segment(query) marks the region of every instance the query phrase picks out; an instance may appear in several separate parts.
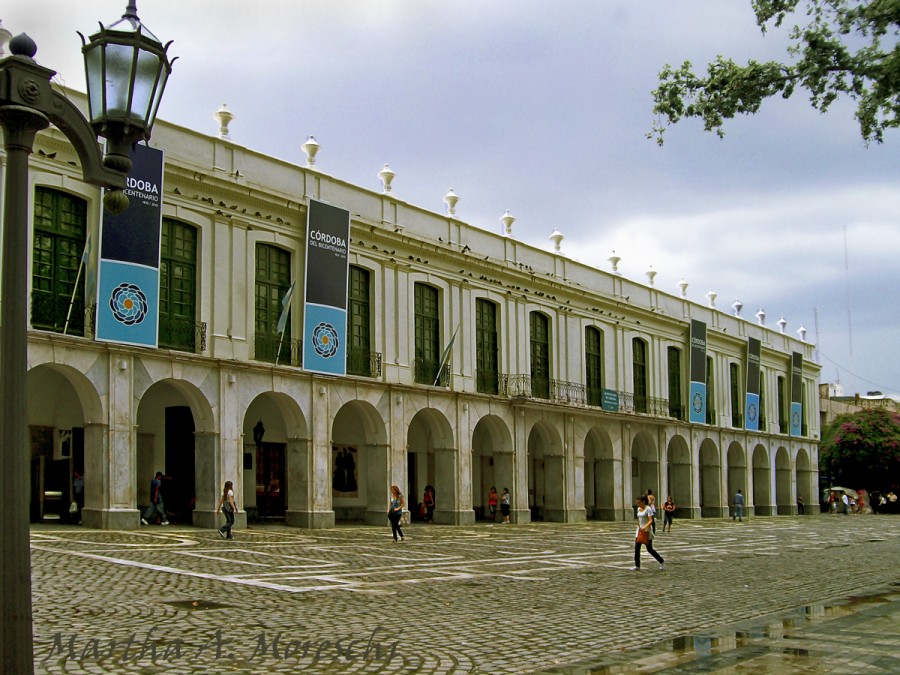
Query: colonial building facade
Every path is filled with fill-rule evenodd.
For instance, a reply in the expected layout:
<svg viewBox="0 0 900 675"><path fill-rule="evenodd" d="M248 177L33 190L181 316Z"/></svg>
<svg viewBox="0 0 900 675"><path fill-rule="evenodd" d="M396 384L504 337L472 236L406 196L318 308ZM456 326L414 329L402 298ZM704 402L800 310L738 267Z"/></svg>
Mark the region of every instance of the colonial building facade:
<svg viewBox="0 0 900 675"><path fill-rule="evenodd" d="M518 241L510 232L494 232L405 202L391 193L388 173L378 190L355 186L309 166L295 166L230 142L158 121L151 144L165 151L158 349L95 341L93 299L85 301L85 270L78 272L87 241L98 241L102 202L98 190L81 182L75 154L59 131L40 133L30 172L33 200L32 257L22 263L30 281L27 390L34 519L47 517L69 502L74 471L85 477L84 525L101 528L136 528L155 471L165 472L164 493L173 518L209 528L224 480L233 480L242 517L283 519L289 525L320 528L346 521L384 524L390 484L398 484L414 503L428 484L436 489L436 523L469 524L484 516L489 488L510 489L514 521L537 519L564 522L632 518L632 499L646 489L673 496L682 517L722 517L738 488L744 492L750 514L793 514L798 495L808 503L817 496L818 376L811 345L745 318ZM303 292L294 293L284 335L275 330L291 283L303 286L307 205L312 198L350 211L347 376L321 376L299 367ZM688 422L690 320L707 324L707 414L703 423ZM749 337L760 340L760 431L748 431L743 417ZM792 358L802 354L802 434L790 436ZM88 274L95 265L99 246L88 247Z"/></svg>

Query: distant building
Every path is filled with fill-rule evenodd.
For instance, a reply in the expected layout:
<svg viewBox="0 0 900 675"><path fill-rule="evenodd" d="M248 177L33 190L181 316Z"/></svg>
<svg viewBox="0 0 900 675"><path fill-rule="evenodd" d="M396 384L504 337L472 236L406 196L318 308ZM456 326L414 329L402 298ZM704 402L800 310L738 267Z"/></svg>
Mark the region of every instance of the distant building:
<svg viewBox="0 0 900 675"><path fill-rule="evenodd" d="M495 233L457 218L451 192L446 214L414 206L390 189L392 174L383 171L376 189L354 185L313 167L315 147L309 144L310 166L298 166L240 146L221 132L217 137L158 121L150 144L165 151L158 349L95 340L94 298L85 299L85 279L96 266L99 245L88 248L88 269L77 272L89 238L98 243L102 206L98 189L81 182L75 153L60 131L40 132L31 162L32 217L31 258L22 264L29 280L28 399L34 518L46 518L68 501L73 471L83 472L86 496L82 522L91 527L135 529L155 471L165 471L164 498L173 518L210 528L224 480L234 480L241 518L276 518L301 527L331 527L337 520L384 524L389 487L397 483L413 505L429 483L436 491L435 522L466 525L484 516L489 488L511 489L514 520L631 519L633 499L649 488L662 498L671 493L683 517L722 517L737 489L743 489L751 514L794 514L798 495L810 504L818 491L818 376L812 345L745 317L686 298L686 281L680 295L569 258L559 248L543 250L514 239L509 214ZM300 368L307 211L311 198L351 212L346 376L325 376ZM706 406L702 421L690 423L690 321L705 325ZM748 340L759 340L758 402L747 408ZM276 329L291 283L297 283L283 335ZM744 411L751 410L759 430L750 430Z"/></svg>
<svg viewBox="0 0 900 675"><path fill-rule="evenodd" d="M820 401L820 428L823 428L834 420L838 415L869 409L881 408L900 413L900 401L877 391L869 391L865 395L857 394L850 396L844 396L842 387L840 383L824 383L819 385Z"/></svg>

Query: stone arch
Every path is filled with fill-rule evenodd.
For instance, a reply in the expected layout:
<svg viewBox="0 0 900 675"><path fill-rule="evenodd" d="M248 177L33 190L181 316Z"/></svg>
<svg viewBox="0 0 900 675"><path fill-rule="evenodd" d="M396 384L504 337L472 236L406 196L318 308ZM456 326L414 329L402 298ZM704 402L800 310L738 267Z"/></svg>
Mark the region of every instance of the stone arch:
<svg viewBox="0 0 900 675"><path fill-rule="evenodd" d="M607 431L592 427L585 438L584 451L584 498L587 518L599 520L616 520L615 500L616 468L612 442Z"/></svg>
<svg viewBox="0 0 900 675"><path fill-rule="evenodd" d="M675 435L670 439L667 450L667 476L668 494L659 496L664 501L667 496L671 495L676 506L675 517L684 517L691 518L695 517L696 506L693 502L693 475L691 461L691 455L687 439L679 435Z"/></svg>
<svg viewBox="0 0 900 675"><path fill-rule="evenodd" d="M77 522L83 520L89 527L101 527L102 521L100 513L108 503L112 486L108 487L110 463L106 456L107 446L102 401L94 385L84 374L69 366L51 363L38 365L28 371L26 377L26 413L28 429L30 480L32 486L30 512L33 520L59 520ZM76 471L84 480L84 491L76 498L73 483ZM81 511L72 517L67 510L71 501L78 501ZM133 518L129 526L134 528L138 519Z"/></svg>
<svg viewBox="0 0 900 675"><path fill-rule="evenodd" d="M479 419L473 431L472 442L472 504L477 518L485 518L489 517L488 498L491 487L496 488L499 497L504 487L510 489L515 485L514 459L514 450L511 433L506 423L496 415L488 414Z"/></svg>
<svg viewBox="0 0 900 675"><path fill-rule="evenodd" d="M714 441L708 438L701 443L699 450L699 480L701 517L723 517L728 513L721 492L722 479L719 450Z"/></svg>
<svg viewBox="0 0 900 675"><path fill-rule="evenodd" d="M331 432L332 445L329 451L329 491L336 520L363 522L380 525L385 523L385 514L389 497L390 477L388 436L384 421L374 406L367 401L353 400L342 405L335 416Z"/></svg>
<svg viewBox="0 0 900 675"><path fill-rule="evenodd" d="M415 414L409 424L407 435L407 501L411 512L414 504L421 502L426 487L430 485L434 489L436 506L434 514L434 522L452 523L455 519L455 506L459 501L458 469L459 459L452 428L444 414L433 408L423 408Z"/></svg>
<svg viewBox="0 0 900 675"><path fill-rule="evenodd" d="M216 505L221 488L219 481L218 437L214 432L216 426L211 404L197 386L184 380L165 378L152 383L142 393L137 407L136 468L134 479L138 506L143 507L149 504L150 481L158 470L164 473L162 493L166 511L174 522L208 526L214 522Z"/></svg>
<svg viewBox="0 0 900 675"><path fill-rule="evenodd" d="M792 478L793 478L789 453L783 445L777 449L775 461L776 507L776 511L778 515L790 515L793 511L792 494Z"/></svg>
<svg viewBox="0 0 900 675"><path fill-rule="evenodd" d="M632 439L630 455L631 459L630 471L632 493L630 503L633 503L636 498L644 494L645 490L652 490L653 495L658 496L660 489L659 454L655 439L652 434L644 430L639 430ZM660 502L656 502L658 507Z"/></svg>
<svg viewBox="0 0 900 675"><path fill-rule="evenodd" d="M812 469L809 456L805 448L799 448L795 462L796 468L796 491L798 503L798 513L799 511L799 499L802 498L804 506L804 514L807 508L818 508L818 487L816 477L816 473Z"/></svg>
<svg viewBox="0 0 900 675"><path fill-rule="evenodd" d="M243 456L240 492L249 519L284 520L287 524L297 525L295 514L310 511L307 497L309 437L307 423L298 403L285 393L268 391L258 394L248 405L242 422Z"/></svg>
<svg viewBox="0 0 900 675"><path fill-rule="evenodd" d="M742 446L736 441L732 441L729 445L727 453L727 482L726 493L729 499L740 489L745 496L745 502L749 502L749 497L747 479L747 466L746 455Z"/></svg>
<svg viewBox="0 0 900 675"><path fill-rule="evenodd" d="M557 429L547 422L542 420L535 423L529 434L527 444L527 472L528 500L532 520L565 521L564 503L565 484L564 463L561 439Z"/></svg>
<svg viewBox="0 0 900 675"><path fill-rule="evenodd" d="M757 444L754 448L752 456L753 498L753 514L758 515L774 515L774 510L772 505L771 492L772 477L768 452L762 444Z"/></svg>

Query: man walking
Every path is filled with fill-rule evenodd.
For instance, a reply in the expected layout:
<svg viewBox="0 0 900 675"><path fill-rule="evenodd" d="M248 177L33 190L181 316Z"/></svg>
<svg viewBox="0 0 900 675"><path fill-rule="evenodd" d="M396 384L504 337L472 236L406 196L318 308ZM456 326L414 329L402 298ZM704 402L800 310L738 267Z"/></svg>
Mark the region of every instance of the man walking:
<svg viewBox="0 0 900 675"><path fill-rule="evenodd" d="M734 508L732 517L734 522L735 518L740 522L742 522L743 511L744 501L744 497L741 489L738 489L734 497Z"/></svg>
<svg viewBox="0 0 900 675"><path fill-rule="evenodd" d="M151 518L155 519L158 515L160 519L160 525L168 525L169 523L167 519L161 491L163 473L158 471L150 484L150 504L141 519L142 525L148 525Z"/></svg>

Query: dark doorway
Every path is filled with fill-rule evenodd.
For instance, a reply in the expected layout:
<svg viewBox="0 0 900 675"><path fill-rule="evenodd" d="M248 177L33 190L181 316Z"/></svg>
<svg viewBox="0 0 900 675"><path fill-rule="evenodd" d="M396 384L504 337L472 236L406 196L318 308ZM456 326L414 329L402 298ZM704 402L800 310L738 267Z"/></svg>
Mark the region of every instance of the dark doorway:
<svg viewBox="0 0 900 675"><path fill-rule="evenodd" d="M195 427L191 409L187 406L174 406L165 408L165 469L162 490L163 500L171 521L188 524L192 523L192 516L195 500L195 440L194 435Z"/></svg>
<svg viewBox="0 0 900 675"><path fill-rule="evenodd" d="M418 514L420 504L418 500L420 495L419 494L417 482L417 454L414 452L407 452L407 479L408 483L406 493L407 507L412 514Z"/></svg>
<svg viewBox="0 0 900 675"><path fill-rule="evenodd" d="M262 442L257 445L256 499L259 518L281 519L285 517L286 492L287 488L285 480L285 461L286 445L282 443L268 443Z"/></svg>

